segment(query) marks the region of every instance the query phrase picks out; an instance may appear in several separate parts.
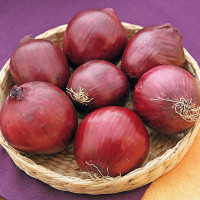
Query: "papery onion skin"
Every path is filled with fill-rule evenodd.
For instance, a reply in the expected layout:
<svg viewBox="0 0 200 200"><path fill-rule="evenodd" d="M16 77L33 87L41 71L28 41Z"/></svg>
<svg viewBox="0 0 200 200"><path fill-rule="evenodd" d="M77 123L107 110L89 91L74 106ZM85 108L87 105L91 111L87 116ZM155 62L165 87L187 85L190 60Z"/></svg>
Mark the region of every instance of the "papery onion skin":
<svg viewBox="0 0 200 200"><path fill-rule="evenodd" d="M163 65L173 65L183 67L185 62L185 58L182 43L182 36L178 29L174 27L169 24L165 24L161 25L153 26L146 27L139 31L134 35L132 37L126 47L122 57L122 62L121 67L122 69L129 79L130 82L134 85L141 76L147 71L152 68L156 66Z"/></svg>
<svg viewBox="0 0 200 200"><path fill-rule="evenodd" d="M15 148L25 152L40 154L50 154L59 152L68 147L68 146L72 141L77 125L77 117L76 112L72 103L66 94L62 90L51 84L37 81L26 83L20 86L15 86L11 91L10 96L7 97L2 107L0 118L0 124L3 136L8 142L11 145Z"/></svg>
<svg viewBox="0 0 200 200"><path fill-rule="evenodd" d="M88 61L93 60L103 60L112 61L118 58L122 54L125 47L128 41L126 32L114 10L110 8L106 8L101 10L86 10L80 13L73 18L69 23L66 30L64 37L64 42L63 46L65 54L66 54L67 58L70 62L75 68L83 64Z"/></svg>
<svg viewBox="0 0 200 200"><path fill-rule="evenodd" d="M76 132L74 146L75 156L77 163L81 170L87 172L91 174L95 173L100 176L109 176L113 177L125 174L138 167L143 163L147 156L149 149L149 137L145 126L141 119L133 112L125 108L116 106L108 106L94 111L85 117L85 118L80 124Z"/></svg>
<svg viewBox="0 0 200 200"><path fill-rule="evenodd" d="M61 49L57 44L47 40L43 39L35 39L31 36L28 35L21 39L19 47L16 49L12 55L10 63L10 71L13 79L16 84L20 85L27 82L38 81L42 81L50 83L62 89L66 88L70 75L68 63L63 51Z"/></svg>
<svg viewBox="0 0 200 200"><path fill-rule="evenodd" d="M148 71L141 77L136 85L133 97L136 113L149 125L158 132L167 135L175 135L180 133L188 129L193 126L196 122L197 118L193 121L190 122L185 119L179 114L175 111L175 107L179 112L180 106L175 103L180 103L184 98L189 104L190 102L193 109L197 111L197 117L199 116L198 112L200 104L200 89L198 84L194 77L187 71L181 68L175 66L171 66L163 65L154 68ZM191 116L194 117L194 112ZM186 118L190 116L185 115Z"/></svg>
<svg viewBox="0 0 200 200"><path fill-rule="evenodd" d="M119 105L124 103L128 95L129 89L129 84L127 78L123 72L118 68L114 65L106 61L100 60L94 60L86 63L77 68L71 76L67 86L67 91L68 95L72 100L76 108L79 112L86 113L101 107L113 105ZM81 102L77 97L76 99L74 94L80 94L81 88L85 94L87 98L85 102Z"/></svg>

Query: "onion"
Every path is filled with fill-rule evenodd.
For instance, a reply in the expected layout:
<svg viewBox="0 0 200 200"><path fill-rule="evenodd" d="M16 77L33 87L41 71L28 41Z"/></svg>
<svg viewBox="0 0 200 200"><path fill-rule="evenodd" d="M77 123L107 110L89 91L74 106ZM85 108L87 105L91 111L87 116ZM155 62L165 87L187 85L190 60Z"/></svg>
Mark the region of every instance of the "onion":
<svg viewBox="0 0 200 200"><path fill-rule="evenodd" d="M122 66L121 64L122 69L128 77L132 84L136 83L139 78L147 71L152 68L156 66L163 65L173 65L183 67L185 62L184 54L183 50L182 41L182 36L177 28L172 27L169 23L161 25L146 27L139 31L132 37L127 46L124 52L122 59Z"/></svg>
<svg viewBox="0 0 200 200"><path fill-rule="evenodd" d="M95 174L99 176L109 176L114 177L119 175L123 175L134 169L138 167L143 163L147 156L149 148L149 137L146 128L143 123L141 119L133 112L125 108L116 106L108 106L94 111L85 117L85 118L80 124L75 135L75 139L74 146L75 156L77 163L81 170L87 172L91 175Z"/></svg>
<svg viewBox="0 0 200 200"><path fill-rule="evenodd" d="M16 84L20 85L27 82L36 81L42 81L50 83L59 87L60 88L64 89L68 82L70 75L69 66L64 53L58 45L52 42L42 39L35 39L31 36L27 35L20 42L19 46L12 55L10 65L10 71L13 79Z"/></svg>
<svg viewBox="0 0 200 200"><path fill-rule="evenodd" d="M129 87L128 81L126 77L123 72L114 65L106 61L94 60L86 63L76 69L70 78L67 88L67 92L71 98L74 103L76 108L81 112L89 112L98 108L111 105L118 105L123 103L128 95Z"/></svg>
<svg viewBox="0 0 200 200"><path fill-rule="evenodd" d="M44 154L56 153L66 148L72 140L77 124L77 118L75 110L72 103L66 94L62 90L51 84L37 81L26 83L20 86L14 86L10 92L10 95L6 99L3 105L0 116L0 124L3 136L13 147L22 151L27 152L41 154L46 153Z"/></svg>
<svg viewBox="0 0 200 200"><path fill-rule="evenodd" d="M122 53L127 43L127 36L125 30L120 21L114 10L110 8L99 10L87 10L80 13L73 18L69 23L65 33L64 40L64 50L67 57L70 62L76 67L83 64L88 61L93 60L103 60L112 61L119 57Z"/></svg>
<svg viewBox="0 0 200 200"><path fill-rule="evenodd" d="M135 87L134 96L134 102L136 113L146 122L154 129L160 133L168 135L174 135L182 132L188 129L193 126L198 119L200 114L200 89L198 83L190 73L183 69L175 66L171 66L163 65L154 68L146 72L139 80Z"/></svg>

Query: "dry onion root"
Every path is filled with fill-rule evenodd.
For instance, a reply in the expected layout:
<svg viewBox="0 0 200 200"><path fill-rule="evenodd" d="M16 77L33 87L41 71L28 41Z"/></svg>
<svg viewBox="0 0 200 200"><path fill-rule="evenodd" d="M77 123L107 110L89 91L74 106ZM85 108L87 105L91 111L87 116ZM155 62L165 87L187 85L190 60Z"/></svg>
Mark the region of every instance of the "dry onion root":
<svg viewBox="0 0 200 200"><path fill-rule="evenodd" d="M195 108L193 104L191 98L190 101L187 101L185 98L181 97L179 101L172 100L166 99L160 99L162 98L156 99L152 99L150 100L155 100L166 101L174 103L172 106L172 109L174 109L176 113L182 117L185 121L190 122L197 122L195 121L199 120L200 114L200 107Z"/></svg>
<svg viewBox="0 0 200 200"><path fill-rule="evenodd" d="M185 121L190 122L197 122L195 121L199 120L200 114L200 107L195 108L195 106L194 108L191 101L189 102L185 99L184 98L180 98L180 101L179 101L174 105L175 111L178 115L179 114Z"/></svg>
<svg viewBox="0 0 200 200"><path fill-rule="evenodd" d="M109 171L107 167L107 174L106 176L102 174L102 173L95 164L91 164L86 161L85 163L90 166L91 170L90 168L90 171L88 168L87 172L83 172L83 174L87 176L89 178L95 181L99 181L110 180L114 180L112 179L114 178L109 176ZM92 170L93 167L95 170L97 172L93 172L94 170ZM121 177L121 174L118 176Z"/></svg>
<svg viewBox="0 0 200 200"><path fill-rule="evenodd" d="M66 92L70 95L73 100L78 102L79 103L88 105L86 104L89 103L93 100L93 98L89 99L88 96L88 94L84 92L84 88L81 88L79 85L80 90L78 92L74 92L72 88L66 88Z"/></svg>

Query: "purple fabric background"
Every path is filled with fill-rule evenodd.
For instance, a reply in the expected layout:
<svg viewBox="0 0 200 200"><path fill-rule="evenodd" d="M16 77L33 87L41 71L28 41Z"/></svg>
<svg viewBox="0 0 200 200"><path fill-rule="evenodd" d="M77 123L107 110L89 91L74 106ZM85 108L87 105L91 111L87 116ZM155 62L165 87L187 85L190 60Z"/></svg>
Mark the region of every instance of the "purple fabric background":
<svg viewBox="0 0 200 200"><path fill-rule="evenodd" d="M127 22L144 26L160 24L169 22L174 26L180 29L183 36L183 45L199 63L200 59L199 55L200 49L199 43L200 41L200 25L199 21L200 17L200 11L199 13L200 4L200 0L192 0L188 1L182 0L170 0L166 1L160 0L145 0L141 1L135 0L92 0L31 0L0 0L0 67L2 67L16 48L20 40L24 35L29 34L35 36L51 28L68 23L73 16L83 10L88 9L111 7L115 10L121 20ZM110 199L115 200L120 199L129 200L127 199L140 200L148 186L143 187L133 191L110 195L93 196L73 194L68 192L64 192L56 190L41 182L28 176L22 171L17 168L3 148L0 145L0 196L1 196L9 200L26 200L30 199L35 200L68 199L72 200L79 199Z"/></svg>

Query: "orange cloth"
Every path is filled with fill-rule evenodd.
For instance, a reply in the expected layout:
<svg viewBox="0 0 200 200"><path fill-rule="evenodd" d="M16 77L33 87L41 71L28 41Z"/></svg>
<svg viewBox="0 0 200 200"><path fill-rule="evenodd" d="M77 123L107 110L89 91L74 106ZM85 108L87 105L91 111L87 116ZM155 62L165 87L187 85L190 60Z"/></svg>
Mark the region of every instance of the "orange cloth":
<svg viewBox="0 0 200 200"><path fill-rule="evenodd" d="M199 132L196 137L191 147L179 164L173 169L165 175L154 181L147 190L144 195L142 199L143 200L200 200L200 132Z"/></svg>

